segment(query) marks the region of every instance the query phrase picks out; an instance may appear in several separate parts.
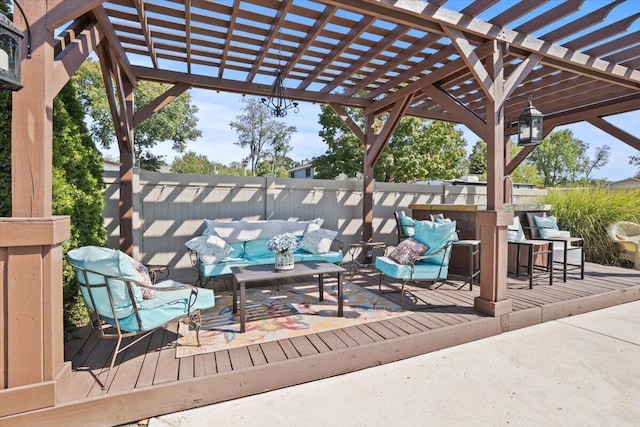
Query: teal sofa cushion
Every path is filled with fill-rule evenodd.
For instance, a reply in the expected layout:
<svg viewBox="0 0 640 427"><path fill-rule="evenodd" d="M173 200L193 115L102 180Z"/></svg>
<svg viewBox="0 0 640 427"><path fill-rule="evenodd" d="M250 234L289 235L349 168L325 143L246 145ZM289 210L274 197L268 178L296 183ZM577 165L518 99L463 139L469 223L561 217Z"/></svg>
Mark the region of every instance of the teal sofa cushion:
<svg viewBox="0 0 640 427"><path fill-rule="evenodd" d="M406 265L400 264L388 257L383 256L375 258L375 267L388 276L399 279L426 280L446 279L448 274L448 265L441 266L430 263L416 262L414 266L413 275L411 265Z"/></svg>
<svg viewBox="0 0 640 427"><path fill-rule="evenodd" d="M155 291L155 297L151 300L146 300L142 303L138 305L138 313L140 320L140 327L134 314L117 320L121 329L128 332L133 332L151 330L164 325L179 317L186 315L189 311L188 305L191 294L191 290L187 289L177 289L179 290L161 291ZM198 288L198 294L191 311L206 309L214 306L215 300L213 290L202 288ZM159 287L170 287L183 285L182 283L171 280L166 280L155 285ZM112 318L104 317L107 322L113 324L115 323Z"/></svg>
<svg viewBox="0 0 640 427"><path fill-rule="evenodd" d="M273 252L269 250L267 244L270 239L257 239L245 242L245 257L250 258L256 258L261 257L267 255L273 255Z"/></svg>

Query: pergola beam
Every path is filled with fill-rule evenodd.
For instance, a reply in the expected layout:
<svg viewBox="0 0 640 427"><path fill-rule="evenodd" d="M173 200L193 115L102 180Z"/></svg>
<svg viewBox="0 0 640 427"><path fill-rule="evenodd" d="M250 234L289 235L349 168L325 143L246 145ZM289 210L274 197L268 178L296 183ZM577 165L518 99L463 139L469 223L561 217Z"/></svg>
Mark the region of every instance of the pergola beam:
<svg viewBox="0 0 640 427"><path fill-rule="evenodd" d="M133 71L125 52L120 43L103 6L100 5L92 9L92 13L100 26L105 37L108 40L109 44L116 54L117 61L130 82L135 85L137 81L135 73Z"/></svg>
<svg viewBox="0 0 640 427"><path fill-rule="evenodd" d="M136 128L143 122L154 114L162 110L167 105L186 91L192 87L185 83L178 83L170 88L154 100L150 102L133 114L133 128Z"/></svg>
<svg viewBox="0 0 640 427"><path fill-rule="evenodd" d="M363 145L367 144L366 143L366 136L352 117L350 117L347 111L342 105L334 103L330 103L329 105L333 110L336 114Z"/></svg>
<svg viewBox="0 0 640 427"><path fill-rule="evenodd" d="M53 93L57 94L92 52L96 50L97 45L101 42L103 36L97 24L92 23L72 40L62 51L55 56L54 63L52 80L51 84Z"/></svg>
<svg viewBox="0 0 640 427"><path fill-rule="evenodd" d="M142 31L148 50L149 55L154 66L154 67L158 68L158 63L155 51L153 40L146 15L145 9L144 4L145 6L144 0L133 0L138 16Z"/></svg>
<svg viewBox="0 0 640 427"><path fill-rule="evenodd" d="M100 6L107 0L66 0L57 2L59 3L48 12L46 16L46 23L48 31L52 31L68 22L72 21L95 8Z"/></svg>
<svg viewBox="0 0 640 427"><path fill-rule="evenodd" d="M593 117L586 120L589 123L603 131L607 133L624 142L637 150L640 150L640 138L637 137L615 126L601 117Z"/></svg>
<svg viewBox="0 0 640 427"><path fill-rule="evenodd" d="M175 71L165 70L159 70L147 67L136 66L132 66L132 68L139 79L173 84L178 83L186 83L195 87L244 94L260 96L264 96L269 94L271 90L271 86L226 79L221 79L213 77L193 74L188 74ZM338 103L347 106L362 108L366 107L369 103L369 101L359 98L336 94L325 94L320 96L315 92L313 92L291 88L286 91L290 97L298 100L312 102Z"/></svg>

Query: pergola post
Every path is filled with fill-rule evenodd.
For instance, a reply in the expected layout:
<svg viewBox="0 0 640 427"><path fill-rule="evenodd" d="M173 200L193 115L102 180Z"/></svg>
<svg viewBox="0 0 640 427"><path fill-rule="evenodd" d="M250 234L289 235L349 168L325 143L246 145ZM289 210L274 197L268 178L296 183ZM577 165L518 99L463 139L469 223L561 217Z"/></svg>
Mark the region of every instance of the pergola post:
<svg viewBox="0 0 640 427"><path fill-rule="evenodd" d="M11 147L12 155L12 218L0 218L0 357L2 372L0 379L0 416L51 406L56 402L56 390L62 388L58 382L68 379L70 364L64 362L62 275L62 242L69 237L70 224L69 217L52 217L52 167L53 99L56 85L53 84L54 33L46 27L46 13L51 2L43 1L28 1L21 4L31 26L32 46L32 59L23 59L21 66L24 88L13 94ZM15 25L22 29L26 28L22 15L15 13Z"/></svg>
<svg viewBox="0 0 640 427"><path fill-rule="evenodd" d="M487 59L487 76L491 84L485 87L487 93L486 106L486 115L487 119L485 139L487 143L487 210L478 212L478 221L480 228L480 237L482 245L480 268L482 270L480 296L475 298L474 305L476 310L494 316L498 316L511 312L512 308L511 300L507 299L507 227L513 220L513 212L503 210L504 198L504 163L505 149L503 105L506 99L503 75L504 71L502 58L503 54L502 44L494 41L494 51Z"/></svg>
<svg viewBox="0 0 640 427"><path fill-rule="evenodd" d="M98 45L97 51L99 56L106 93L111 113L120 154L119 183L119 226L120 230L119 249L131 256L134 256L133 221L133 183L134 161L133 134L134 124L134 85L108 45L103 42Z"/></svg>
<svg viewBox="0 0 640 427"><path fill-rule="evenodd" d="M365 117L365 138L363 164L363 199L362 206L363 210L362 235L362 240L368 242L373 240L373 205L374 181L374 154L372 148L375 137L375 131L374 127L375 115L371 114Z"/></svg>

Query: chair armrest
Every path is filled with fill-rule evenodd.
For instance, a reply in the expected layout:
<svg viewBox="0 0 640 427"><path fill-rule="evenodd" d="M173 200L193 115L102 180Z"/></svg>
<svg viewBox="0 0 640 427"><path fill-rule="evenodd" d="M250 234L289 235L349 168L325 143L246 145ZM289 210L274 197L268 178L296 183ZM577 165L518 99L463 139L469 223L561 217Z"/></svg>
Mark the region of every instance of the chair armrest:
<svg viewBox="0 0 640 427"><path fill-rule="evenodd" d="M197 252L191 249L187 248L190 259L192 266L198 270L199 270L199 262L200 260Z"/></svg>
<svg viewBox="0 0 640 427"><path fill-rule="evenodd" d="M142 288L146 288L154 292L158 291L163 292L169 291L184 290L190 290L189 300L188 305L188 313L190 313L192 307L195 303L197 298L198 292L198 287L188 284L184 284L173 286L151 286L145 285L136 281L132 281Z"/></svg>
<svg viewBox="0 0 640 427"><path fill-rule="evenodd" d="M431 253L431 254L414 257L411 260L411 262L412 268L416 262L427 259L436 257L445 254L452 244L451 240L435 252Z"/></svg>
<svg viewBox="0 0 640 427"><path fill-rule="evenodd" d="M153 265L145 264L152 282L155 284L158 280L163 280L168 278L170 274L170 269L168 265ZM158 276L162 273L162 277L159 279Z"/></svg>
<svg viewBox="0 0 640 427"><path fill-rule="evenodd" d="M330 248L331 250L335 250L341 252L345 251L344 250L344 244L341 240L335 239L334 239L331 244Z"/></svg>

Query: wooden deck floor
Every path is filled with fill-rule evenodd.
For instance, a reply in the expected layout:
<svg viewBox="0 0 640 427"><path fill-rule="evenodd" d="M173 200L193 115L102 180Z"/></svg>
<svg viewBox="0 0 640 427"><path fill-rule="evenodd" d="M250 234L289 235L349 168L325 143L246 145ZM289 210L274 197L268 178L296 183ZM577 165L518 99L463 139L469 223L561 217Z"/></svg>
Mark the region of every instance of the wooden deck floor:
<svg viewBox="0 0 640 427"><path fill-rule="evenodd" d="M572 277L564 284L559 277L552 287L542 278L530 290L526 281L509 277L508 296L512 301L513 312L501 318L488 317L473 310L474 298L479 295L479 286L459 288L461 281L430 288L411 286L413 298L405 298L405 308L413 311L412 315L289 339L179 359L175 357L176 324L160 330L129 349L117 360L110 386L104 391L97 380L104 380L114 344L111 340L99 340L90 334L88 328L79 330L80 338L66 343L64 359L73 363L69 385L61 394L60 402L56 407L17 417L16 424L113 425L248 395L383 364L551 320L640 299L640 271L587 264L584 281ZM371 270L366 269L347 279L363 287L377 291L378 276ZM387 299L399 302L399 292L384 294Z"/></svg>

